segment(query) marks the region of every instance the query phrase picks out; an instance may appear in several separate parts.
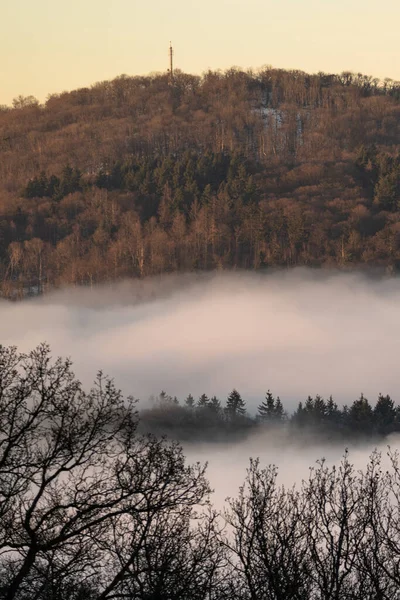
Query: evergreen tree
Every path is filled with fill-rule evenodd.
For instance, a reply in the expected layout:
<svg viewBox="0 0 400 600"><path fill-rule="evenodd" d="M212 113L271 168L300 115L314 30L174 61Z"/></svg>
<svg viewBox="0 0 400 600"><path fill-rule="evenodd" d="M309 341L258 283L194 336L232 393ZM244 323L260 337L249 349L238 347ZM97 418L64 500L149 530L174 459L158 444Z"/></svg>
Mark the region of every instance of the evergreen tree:
<svg viewBox="0 0 400 600"><path fill-rule="evenodd" d="M299 402L297 409L293 414L291 421L291 422L300 427L303 427L307 422L307 412L305 408L304 407L302 402Z"/></svg>
<svg viewBox="0 0 400 600"><path fill-rule="evenodd" d="M206 407L209 403L209 399L207 395L203 393L199 398L198 401L197 406L201 408L202 408Z"/></svg>
<svg viewBox="0 0 400 600"><path fill-rule="evenodd" d="M48 181L47 190L47 195L52 198L57 196L59 192L60 182L59 178L52 174Z"/></svg>
<svg viewBox="0 0 400 600"><path fill-rule="evenodd" d="M39 176L40 177L35 177L29 181L25 189L24 194L25 198L36 198L34 197L40 198L44 197L48 195L48 180L46 175L44 171L42 171Z"/></svg>
<svg viewBox="0 0 400 600"><path fill-rule="evenodd" d="M337 404L333 400L331 395L326 403L326 412L325 414L327 422L331 427L340 425L342 420L342 412L338 408Z"/></svg>
<svg viewBox="0 0 400 600"><path fill-rule="evenodd" d="M38 183L40 190L40 197L44 197L49 195L48 192L49 182L47 177L44 171L43 170L40 174L39 178Z"/></svg>
<svg viewBox="0 0 400 600"><path fill-rule="evenodd" d="M81 186L80 182L81 178L81 173L79 169L73 168L68 164L63 170L60 182L58 188L57 198L60 199L67 195L81 190Z"/></svg>
<svg viewBox="0 0 400 600"><path fill-rule="evenodd" d="M387 434L391 432L395 429L396 413L395 405L393 401L389 395L384 396L380 393L378 400L373 410L373 416L375 428L378 433L383 434Z"/></svg>
<svg viewBox="0 0 400 600"><path fill-rule="evenodd" d="M208 405L208 407L212 412L216 414L220 414L221 410L221 404L219 399L215 396L213 396L210 401Z"/></svg>
<svg viewBox="0 0 400 600"><path fill-rule="evenodd" d="M321 396L317 395L314 400L314 405L313 409L314 417L315 422L319 424L323 423L325 420L327 410L326 409L326 405L324 400Z"/></svg>
<svg viewBox="0 0 400 600"><path fill-rule="evenodd" d="M279 396L278 396L275 401L275 417L277 421L281 421L285 420L286 417L282 402L281 401Z"/></svg>
<svg viewBox="0 0 400 600"><path fill-rule="evenodd" d="M195 401L193 396L191 395L193 394L189 394L185 400L185 406L191 409L194 407Z"/></svg>
<svg viewBox="0 0 400 600"><path fill-rule="evenodd" d="M310 421L314 413L314 399L310 396L308 396L306 401L304 407L305 412L309 418Z"/></svg>
<svg viewBox="0 0 400 600"><path fill-rule="evenodd" d="M273 419L275 410L275 401L272 394L269 389L266 394L266 398L258 407L258 418L263 421L270 421Z"/></svg>
<svg viewBox="0 0 400 600"><path fill-rule="evenodd" d="M393 211L397 210L400 200L398 179L394 171L380 177L376 186L375 187L375 195L374 199L380 206L384 210Z"/></svg>
<svg viewBox="0 0 400 600"><path fill-rule="evenodd" d="M165 391L161 391L160 396L159 394L158 402L159 406L164 408L168 408L174 405L178 405L180 403L179 402L176 396L174 397L168 395Z"/></svg>
<svg viewBox="0 0 400 600"><path fill-rule="evenodd" d="M227 415L232 419L246 415L245 403L240 394L235 388L228 397L225 410Z"/></svg>
<svg viewBox="0 0 400 600"><path fill-rule="evenodd" d="M284 417L284 413L283 406L279 397L275 399L269 389L264 400L258 407L258 411L257 418L262 421L267 422L277 422L282 421Z"/></svg>
<svg viewBox="0 0 400 600"><path fill-rule="evenodd" d="M113 165L110 176L109 180L111 188L114 189L123 189L125 184L124 179L124 175L121 163L118 161Z"/></svg>
<svg viewBox="0 0 400 600"><path fill-rule="evenodd" d="M361 394L360 398L354 401L349 410L348 417L348 423L351 430L358 433L365 434L371 433L373 426L373 411L368 399Z"/></svg>
<svg viewBox="0 0 400 600"><path fill-rule="evenodd" d="M303 423L306 424L316 426L316 425L320 426L325 421L326 417L326 406L325 402L321 396L317 395L314 399L309 395L304 406L302 418L303 418Z"/></svg>

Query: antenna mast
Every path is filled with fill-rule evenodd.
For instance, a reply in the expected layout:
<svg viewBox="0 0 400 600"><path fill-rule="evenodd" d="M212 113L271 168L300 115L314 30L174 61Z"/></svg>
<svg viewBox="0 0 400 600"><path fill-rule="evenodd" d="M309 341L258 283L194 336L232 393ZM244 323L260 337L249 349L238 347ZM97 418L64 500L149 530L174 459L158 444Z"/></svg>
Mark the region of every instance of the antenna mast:
<svg viewBox="0 0 400 600"><path fill-rule="evenodd" d="M171 84L173 81L173 52L172 43L170 42L169 54L170 58L170 76Z"/></svg>

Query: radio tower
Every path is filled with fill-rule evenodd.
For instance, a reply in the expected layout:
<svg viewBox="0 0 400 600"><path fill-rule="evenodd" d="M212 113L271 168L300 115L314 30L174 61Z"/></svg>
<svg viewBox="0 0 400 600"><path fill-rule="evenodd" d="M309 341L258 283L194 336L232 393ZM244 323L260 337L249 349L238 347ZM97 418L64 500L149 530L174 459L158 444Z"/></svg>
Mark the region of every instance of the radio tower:
<svg viewBox="0 0 400 600"><path fill-rule="evenodd" d="M172 43L170 42L169 52L170 62L170 67L169 72L171 85L173 82L173 52Z"/></svg>

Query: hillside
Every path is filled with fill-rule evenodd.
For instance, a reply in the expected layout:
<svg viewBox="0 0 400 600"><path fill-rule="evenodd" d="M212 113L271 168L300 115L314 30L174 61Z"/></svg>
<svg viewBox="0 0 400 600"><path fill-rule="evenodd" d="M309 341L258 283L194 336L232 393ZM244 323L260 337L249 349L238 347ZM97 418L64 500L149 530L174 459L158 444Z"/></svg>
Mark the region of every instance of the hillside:
<svg viewBox="0 0 400 600"><path fill-rule="evenodd" d="M370 264L396 270L400 262L400 83L347 73L309 75L302 72L266 68L255 73L231 69L225 72L209 72L200 77L177 72L172 86L167 76L123 77L72 92L49 96L43 107L33 97L15 99L13 108L0 107L0 275L2 296L15 297L65 284L90 284L122 277L140 277L166 272L222 268L256 269L269 267L303 265L351 267Z"/></svg>

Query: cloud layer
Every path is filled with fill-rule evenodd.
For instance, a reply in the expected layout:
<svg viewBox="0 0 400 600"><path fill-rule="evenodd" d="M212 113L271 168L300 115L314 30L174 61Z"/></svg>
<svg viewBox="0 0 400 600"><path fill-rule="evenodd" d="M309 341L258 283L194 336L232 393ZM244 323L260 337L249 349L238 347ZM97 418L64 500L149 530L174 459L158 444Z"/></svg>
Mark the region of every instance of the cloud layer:
<svg viewBox="0 0 400 600"><path fill-rule="evenodd" d="M215 394L223 400L235 386L253 408L262 400L267 389L280 396L286 408L290 410L308 395L332 395L338 403L351 403L362 391L373 403L379 392L388 393L398 402L398 345L400 337L400 280L374 278L359 274L325 273L303 269L262 275L238 273L196 276L165 277L139 282L129 282L87 290L65 290L46 297L15 304L0 303L1 344L14 344L25 352L44 340L50 343L54 355L72 356L76 374L88 385L99 368L113 377L124 392L145 400L162 389L181 398L202 393Z"/></svg>

